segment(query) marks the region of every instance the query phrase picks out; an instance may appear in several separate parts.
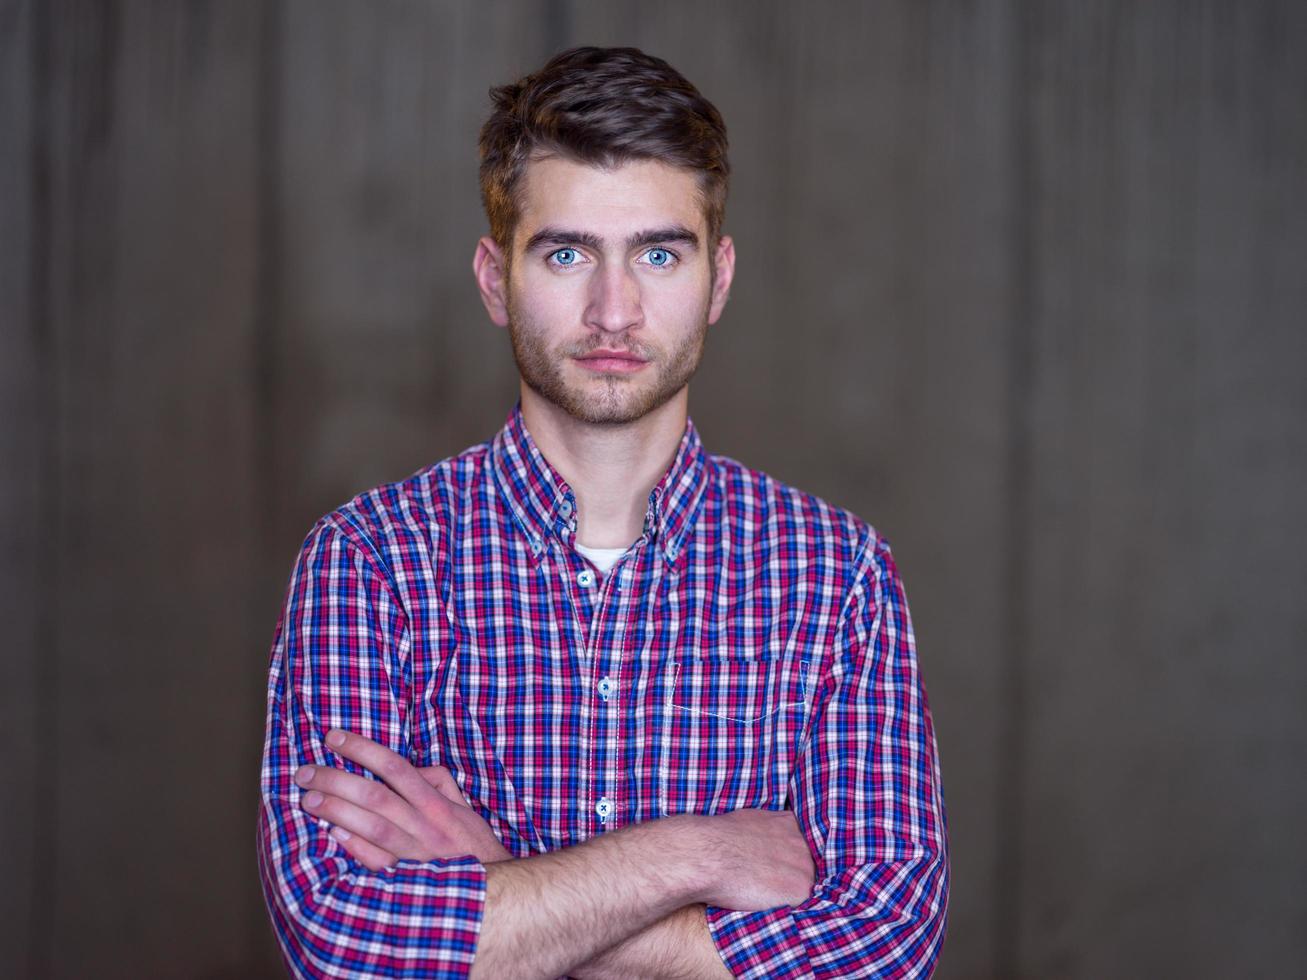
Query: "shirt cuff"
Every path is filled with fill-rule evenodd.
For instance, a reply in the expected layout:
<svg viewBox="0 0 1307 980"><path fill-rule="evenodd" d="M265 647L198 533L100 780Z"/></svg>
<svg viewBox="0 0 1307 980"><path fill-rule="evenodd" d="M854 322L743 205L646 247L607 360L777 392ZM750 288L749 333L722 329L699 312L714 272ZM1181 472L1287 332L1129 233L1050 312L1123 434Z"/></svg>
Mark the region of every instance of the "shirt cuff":
<svg viewBox="0 0 1307 980"><path fill-rule="evenodd" d="M736 977L760 980L813 980L805 944L796 924L790 907L784 906L758 911L736 911L707 905L705 917L711 936L726 966Z"/></svg>

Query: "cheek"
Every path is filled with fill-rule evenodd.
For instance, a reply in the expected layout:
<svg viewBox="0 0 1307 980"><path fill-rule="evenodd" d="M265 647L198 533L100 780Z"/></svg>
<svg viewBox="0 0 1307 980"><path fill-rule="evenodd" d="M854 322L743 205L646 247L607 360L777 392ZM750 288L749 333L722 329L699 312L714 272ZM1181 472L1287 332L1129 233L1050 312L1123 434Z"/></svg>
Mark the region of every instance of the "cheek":
<svg viewBox="0 0 1307 980"><path fill-rule="evenodd" d="M697 327L706 314L710 297L706 284L703 288L667 290L649 290L644 297L644 311L648 319L669 325L678 324L685 328Z"/></svg>
<svg viewBox="0 0 1307 980"><path fill-rule="evenodd" d="M511 292L513 308L520 317L541 328L546 328L560 321L574 320L578 307L584 303L584 291L579 282L580 277L543 277L535 280L528 279L521 282Z"/></svg>
<svg viewBox="0 0 1307 980"><path fill-rule="evenodd" d="M706 267L687 270L685 275L670 277L666 279L651 279L644 284L642 290L642 303L647 315L657 314L659 319L696 320L703 316L710 301L710 276Z"/></svg>

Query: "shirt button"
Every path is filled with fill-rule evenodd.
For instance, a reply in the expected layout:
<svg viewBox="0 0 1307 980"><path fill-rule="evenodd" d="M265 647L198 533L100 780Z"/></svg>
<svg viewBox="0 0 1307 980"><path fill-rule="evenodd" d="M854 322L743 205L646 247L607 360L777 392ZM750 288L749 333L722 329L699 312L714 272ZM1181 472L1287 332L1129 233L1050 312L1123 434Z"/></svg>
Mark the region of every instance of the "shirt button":
<svg viewBox="0 0 1307 980"><path fill-rule="evenodd" d="M613 803L606 797L600 799L595 808L596 814L605 822L613 812Z"/></svg>
<svg viewBox="0 0 1307 980"><path fill-rule="evenodd" d="M569 500L565 499L559 504L559 512L565 519L571 516L573 509L572 503Z"/></svg>
<svg viewBox="0 0 1307 980"><path fill-rule="evenodd" d="M577 577L577 581L581 586L588 587L594 583L594 573L588 569L579 573Z"/></svg>
<svg viewBox="0 0 1307 980"><path fill-rule="evenodd" d="M607 700L616 687L609 677L604 677L598 682L597 687L598 692Z"/></svg>

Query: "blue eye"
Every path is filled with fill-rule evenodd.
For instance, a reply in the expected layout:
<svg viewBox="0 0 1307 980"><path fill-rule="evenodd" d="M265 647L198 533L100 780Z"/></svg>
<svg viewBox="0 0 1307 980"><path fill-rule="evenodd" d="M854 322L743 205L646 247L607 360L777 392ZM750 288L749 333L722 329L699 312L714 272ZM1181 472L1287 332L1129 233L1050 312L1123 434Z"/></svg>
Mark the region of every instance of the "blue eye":
<svg viewBox="0 0 1307 980"><path fill-rule="evenodd" d="M575 249L569 248L563 248L552 254L554 259L560 266L569 266L577 262L578 254Z"/></svg>
<svg viewBox="0 0 1307 980"><path fill-rule="evenodd" d="M656 267L665 267L673 263L674 257L668 250L660 248L653 248L646 253L650 264Z"/></svg>

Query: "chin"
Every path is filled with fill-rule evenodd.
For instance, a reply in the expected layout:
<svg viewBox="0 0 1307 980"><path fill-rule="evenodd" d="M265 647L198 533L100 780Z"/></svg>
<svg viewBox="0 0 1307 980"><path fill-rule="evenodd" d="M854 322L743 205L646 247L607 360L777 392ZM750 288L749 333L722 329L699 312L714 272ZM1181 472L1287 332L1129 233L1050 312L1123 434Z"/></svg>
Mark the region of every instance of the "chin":
<svg viewBox="0 0 1307 980"><path fill-rule="evenodd" d="M581 399L571 403L559 406L571 416L579 421L595 425L619 426L634 423L649 414L653 410L642 404L628 404L605 401L593 401Z"/></svg>
<svg viewBox="0 0 1307 980"><path fill-rule="evenodd" d="M669 402L681 390L663 391L631 388L623 384L624 390L616 397L611 389L603 394L589 393L572 388L554 390L535 388L537 394L573 418L586 424L606 426L620 426L632 424L647 416Z"/></svg>

